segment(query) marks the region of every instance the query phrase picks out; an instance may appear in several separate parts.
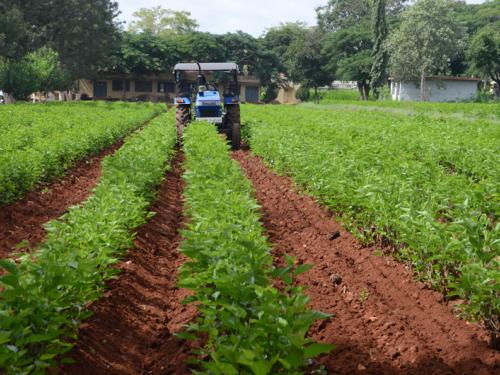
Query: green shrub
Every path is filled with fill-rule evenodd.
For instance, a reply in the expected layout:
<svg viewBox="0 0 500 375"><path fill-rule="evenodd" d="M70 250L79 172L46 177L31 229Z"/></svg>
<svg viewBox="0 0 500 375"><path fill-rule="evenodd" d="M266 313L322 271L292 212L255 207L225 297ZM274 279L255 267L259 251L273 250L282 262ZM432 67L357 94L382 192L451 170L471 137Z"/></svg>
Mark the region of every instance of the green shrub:
<svg viewBox="0 0 500 375"><path fill-rule="evenodd" d="M304 102L309 101L311 97L310 87L302 86L296 91L296 99L300 100Z"/></svg>

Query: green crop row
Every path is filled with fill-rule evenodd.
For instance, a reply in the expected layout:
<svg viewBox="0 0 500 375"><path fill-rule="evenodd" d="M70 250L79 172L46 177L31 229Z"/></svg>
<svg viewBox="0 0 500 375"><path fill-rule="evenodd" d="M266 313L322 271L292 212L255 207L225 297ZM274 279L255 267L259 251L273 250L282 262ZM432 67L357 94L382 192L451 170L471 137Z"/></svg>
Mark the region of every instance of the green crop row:
<svg viewBox="0 0 500 375"><path fill-rule="evenodd" d="M60 176L78 161L112 144L162 111L162 106L148 104L126 103L55 103L44 105L21 104L0 107L0 130L2 134L0 141L0 203L9 203L21 197L37 184L50 181Z"/></svg>
<svg viewBox="0 0 500 375"><path fill-rule="evenodd" d="M500 128L497 124L486 121L469 122L443 118L438 120L420 116L412 117L380 112L361 111L336 111L305 107L269 107L245 106L243 112L253 151L279 172L291 174L296 183L318 198L342 219L347 228L362 240L370 243L379 242L392 244L403 258L411 261L418 272L436 287L466 301L462 311L470 318L484 321L494 336L498 336L500 311Z"/></svg>
<svg viewBox="0 0 500 375"><path fill-rule="evenodd" d="M315 320L325 318L325 314L308 310L306 306L308 299L299 287L294 287L292 277L309 270L309 264L295 267L293 258L287 257L288 267L274 270L269 247L263 235L263 229L259 221L258 209L251 186L236 163L228 156L228 147L216 132L213 126L202 123L194 123L187 128L184 143L186 158L185 182L186 214L190 220L183 234L185 239L180 249L192 260L182 267L180 275L180 285L195 292L185 302L195 302L199 312L199 318L187 327L187 331L178 336L185 338L206 337L206 346L197 352L200 366L209 374L299 374L307 359L331 350L331 345L316 343L306 337L309 327ZM280 293L273 285L273 277L281 277L285 286Z"/></svg>
<svg viewBox="0 0 500 375"><path fill-rule="evenodd" d="M160 115L142 131L132 135L120 150L104 159L101 179L92 196L81 206L72 207L60 220L50 222L46 227L48 235L44 244L34 253L21 256L18 262L11 260L0 260L0 266L5 271L0 280L0 287L3 291L0 296L0 367L10 374L43 373L46 368L54 365L57 359L72 347L66 340L75 338L75 333L81 321L90 315L86 308L90 302L97 299L105 286L105 281L117 274L117 270L111 267L133 244L133 229L143 224L151 215L147 209L155 194L155 188L162 180L176 142L176 134L172 119L165 115Z"/></svg>

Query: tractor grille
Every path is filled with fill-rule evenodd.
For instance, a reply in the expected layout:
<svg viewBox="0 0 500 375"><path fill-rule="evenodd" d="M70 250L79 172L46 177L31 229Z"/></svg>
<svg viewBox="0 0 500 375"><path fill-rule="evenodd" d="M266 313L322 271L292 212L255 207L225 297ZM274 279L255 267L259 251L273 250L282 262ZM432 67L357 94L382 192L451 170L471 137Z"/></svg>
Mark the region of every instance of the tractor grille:
<svg viewBox="0 0 500 375"><path fill-rule="evenodd" d="M202 108L204 109L199 109L199 117L203 118L204 117L220 117L220 108Z"/></svg>

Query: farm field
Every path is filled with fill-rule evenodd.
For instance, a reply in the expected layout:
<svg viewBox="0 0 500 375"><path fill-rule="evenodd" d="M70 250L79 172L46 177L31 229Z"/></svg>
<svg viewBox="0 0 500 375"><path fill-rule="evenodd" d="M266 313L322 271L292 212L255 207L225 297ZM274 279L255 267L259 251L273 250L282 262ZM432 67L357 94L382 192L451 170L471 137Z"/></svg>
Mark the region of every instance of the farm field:
<svg viewBox="0 0 500 375"><path fill-rule="evenodd" d="M18 262L3 259L0 264L8 273L1 278L2 292L0 302L0 328L2 345L0 349L0 367L8 369L10 373L38 372L54 363L54 358L61 355L71 347L62 337L72 338L79 321L89 315L83 307L98 297L106 279L113 277L117 273L110 266L117 261L118 254L129 248L132 238L131 230L143 224L150 215L147 210L150 201L154 196L154 187L160 183L176 139L174 127L165 126L166 114L156 120L143 131L132 136L118 152L103 161L103 174L93 195L81 206L75 206L58 221L53 221L47 224L48 235L44 243L35 253L21 256Z"/></svg>
<svg viewBox="0 0 500 375"><path fill-rule="evenodd" d="M338 90L331 90L324 93L320 103L326 107L338 110L347 109L357 109L389 112L414 115L419 114L439 116L448 116L465 119L470 118L492 120L500 121L500 105L497 103L475 103L471 102L457 103L440 103L420 102L398 101L387 100L379 101L360 101L357 90L349 90L342 89Z"/></svg>
<svg viewBox="0 0 500 375"><path fill-rule="evenodd" d="M0 203L8 203L20 198L37 184L48 182L60 176L78 161L112 144L162 111L162 106L148 104L108 103L52 103L50 104L34 106L27 104L0 107L0 130L2 134L0 141Z"/></svg>
<svg viewBox="0 0 500 375"><path fill-rule="evenodd" d="M371 110L340 111L322 106L246 106L242 107L245 136L251 148L233 152L212 125L200 122L188 125L181 147L177 147L173 113L161 114L125 139L123 145L95 162L102 163L92 191L57 220L47 223L45 237L34 249L0 261L0 368L8 374L56 372L67 374L188 374L198 370L213 374L379 374L464 373L493 374L498 368L500 354L489 346L489 334L498 334L499 292L499 130L494 121L410 116ZM161 110L157 106L137 107L114 103L113 118L128 119L138 110L147 120ZM455 317L459 313L476 324ZM424 282L416 281L415 270Z"/></svg>
<svg viewBox="0 0 500 375"><path fill-rule="evenodd" d="M500 183L500 129L497 124L486 121L459 121L444 118L438 121L426 116L411 117L382 112L360 111L335 111L321 108L299 107L294 108L246 106L244 114L248 127L247 131L253 152L265 159L270 166L282 173L289 173L297 184L316 197L341 218L346 227L365 243L379 243L393 247L397 255L410 262L422 278L437 288L466 301L462 312L470 318L483 320L495 338L499 334L500 298L498 281L500 277L500 227L498 220L500 213L499 187Z"/></svg>

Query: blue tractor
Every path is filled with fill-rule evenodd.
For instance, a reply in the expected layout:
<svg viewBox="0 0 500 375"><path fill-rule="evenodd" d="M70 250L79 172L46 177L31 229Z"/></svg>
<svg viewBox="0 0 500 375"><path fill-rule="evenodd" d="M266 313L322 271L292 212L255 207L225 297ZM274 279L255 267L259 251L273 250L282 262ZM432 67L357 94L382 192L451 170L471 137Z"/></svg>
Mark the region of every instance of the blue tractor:
<svg viewBox="0 0 500 375"><path fill-rule="evenodd" d="M241 141L240 130L240 106L238 76L239 69L236 63L179 63L174 68L174 75L176 83L176 96L175 100L176 110L176 123L179 142L181 142L184 129L192 119L210 122L216 125L220 133L224 133L234 150L239 149ZM192 74L196 74L196 84L188 83L194 79ZM221 95L219 85L224 87ZM211 80L206 79L209 74Z"/></svg>

